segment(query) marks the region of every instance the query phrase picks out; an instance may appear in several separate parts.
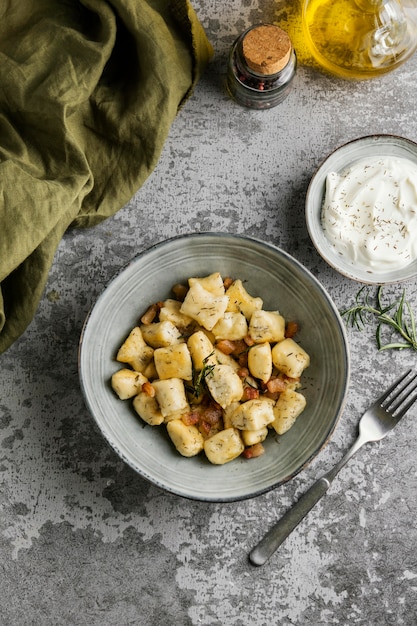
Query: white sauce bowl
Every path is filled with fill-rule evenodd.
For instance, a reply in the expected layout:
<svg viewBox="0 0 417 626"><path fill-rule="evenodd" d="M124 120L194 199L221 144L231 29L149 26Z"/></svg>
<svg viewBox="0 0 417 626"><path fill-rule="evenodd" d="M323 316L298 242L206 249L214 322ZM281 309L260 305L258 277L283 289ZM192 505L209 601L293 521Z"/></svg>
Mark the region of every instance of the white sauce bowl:
<svg viewBox="0 0 417 626"><path fill-rule="evenodd" d="M326 158L313 177L308 188L306 199L306 219L309 235L315 247L324 260L332 267L348 278L367 284L382 284L398 282L413 278L417 275L417 260L407 265L399 268L373 268L360 265L339 253L328 239L322 225L322 208L325 195L327 176L332 172L339 173L351 166L356 161L378 157L391 157L407 159L417 165L417 144L408 139L392 135L374 135L360 138L347 143L337 149Z"/></svg>

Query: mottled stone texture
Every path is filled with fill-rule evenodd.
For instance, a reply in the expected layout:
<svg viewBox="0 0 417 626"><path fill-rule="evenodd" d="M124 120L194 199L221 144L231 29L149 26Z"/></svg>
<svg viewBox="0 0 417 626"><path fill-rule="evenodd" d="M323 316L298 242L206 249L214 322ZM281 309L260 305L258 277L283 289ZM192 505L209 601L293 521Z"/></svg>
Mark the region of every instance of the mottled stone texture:
<svg viewBox="0 0 417 626"><path fill-rule="evenodd" d="M171 235L207 230L246 233L278 245L304 263L327 289L340 309L353 301L358 285L338 275L319 258L309 239L304 220L304 196L313 171L329 152L345 141L371 133L395 133L417 141L416 94L417 56L393 73L373 81L352 83L322 74L309 61L298 38L300 64L291 96L275 110L259 112L242 109L230 100L224 90L226 55L233 38L252 22L291 19L290 2L197 0L194 4L214 46L215 57L196 90L176 119L155 172L126 207L100 226L90 230L68 232L59 248L39 310L27 332L0 360L0 623L5 626L200 626L305 626L327 624L346 626L414 626L417 622L417 411L382 442L363 449L344 470L327 495L264 567L255 569L247 561L248 550L319 474L336 462L354 438L359 415L391 377L417 361L414 352L377 352L372 326L361 333L349 328L353 374L345 412L330 443L308 468L287 485L256 499L232 504L207 504L176 498L145 482L124 465L101 438L82 401L77 372L77 345L84 318L109 279L135 254ZM417 291L414 283L386 287L387 299L400 294L403 287L417 311Z"/></svg>

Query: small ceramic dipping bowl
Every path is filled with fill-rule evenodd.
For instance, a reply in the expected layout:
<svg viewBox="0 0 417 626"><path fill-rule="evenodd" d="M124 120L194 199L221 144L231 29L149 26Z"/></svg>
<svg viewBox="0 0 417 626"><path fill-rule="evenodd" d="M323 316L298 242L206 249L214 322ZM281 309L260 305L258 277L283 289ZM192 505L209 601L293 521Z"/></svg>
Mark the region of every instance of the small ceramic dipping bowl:
<svg viewBox="0 0 417 626"><path fill-rule="evenodd" d="M322 222L322 210L326 189L326 179L331 172L342 173L359 160L373 159L377 157L389 157L406 159L417 166L417 144L409 139L392 135L373 135L359 138L343 145L330 154L320 166L312 178L307 191L305 212L308 231L311 239L320 256L332 267L346 277L367 284L385 284L398 282L413 278L417 275L417 259L400 268L367 267L352 260L339 252L327 237Z"/></svg>

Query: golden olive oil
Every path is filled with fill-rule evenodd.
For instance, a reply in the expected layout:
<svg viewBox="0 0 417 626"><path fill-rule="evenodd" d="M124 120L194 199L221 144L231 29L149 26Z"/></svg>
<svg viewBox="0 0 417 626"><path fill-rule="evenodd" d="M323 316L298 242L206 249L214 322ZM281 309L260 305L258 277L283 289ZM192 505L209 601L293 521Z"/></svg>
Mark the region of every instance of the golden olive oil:
<svg viewBox="0 0 417 626"><path fill-rule="evenodd" d="M346 77L361 78L371 77L391 70L405 54L410 41L407 29L407 21L401 3L396 0L305 0L303 11L303 21L304 33L313 56L326 70Z"/></svg>

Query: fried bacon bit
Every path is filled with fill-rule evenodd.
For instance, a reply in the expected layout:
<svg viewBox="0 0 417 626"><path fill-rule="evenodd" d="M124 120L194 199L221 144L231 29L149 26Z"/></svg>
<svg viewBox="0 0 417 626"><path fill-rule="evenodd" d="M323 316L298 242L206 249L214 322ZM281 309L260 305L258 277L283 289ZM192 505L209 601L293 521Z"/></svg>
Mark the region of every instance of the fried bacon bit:
<svg viewBox="0 0 417 626"><path fill-rule="evenodd" d="M233 283L235 281L230 277L226 277L225 279L224 277L223 284L226 291Z"/></svg>
<svg viewBox="0 0 417 626"><path fill-rule="evenodd" d="M253 346L255 342L251 336L247 335L248 336L245 336L244 340L243 340L246 346L249 347Z"/></svg>
<svg viewBox="0 0 417 626"><path fill-rule="evenodd" d="M189 426L198 424L200 419L200 415L198 411L189 411L191 412L182 415L181 418L185 425Z"/></svg>
<svg viewBox="0 0 417 626"><path fill-rule="evenodd" d="M279 377L271 377L269 381L267 382L266 386L269 393L281 393L286 390L287 386L287 383L283 378Z"/></svg>
<svg viewBox="0 0 417 626"><path fill-rule="evenodd" d="M235 346L233 353L234 356L238 357L241 353L246 353L248 347L244 340L236 340L233 342Z"/></svg>
<svg viewBox="0 0 417 626"><path fill-rule="evenodd" d="M212 425L215 425L219 423L222 417L222 410L220 406L216 404L212 403L202 411L202 419Z"/></svg>
<svg viewBox="0 0 417 626"><path fill-rule="evenodd" d="M232 355L237 358L243 353L246 353L248 347L244 340L224 340L220 340L220 341L216 343L216 347L225 354Z"/></svg>
<svg viewBox="0 0 417 626"><path fill-rule="evenodd" d="M246 367L240 367L236 372L238 376L242 379L246 379L250 374L249 369Z"/></svg>
<svg viewBox="0 0 417 626"><path fill-rule="evenodd" d="M263 397L268 398L275 401L279 399L280 393L276 392L277 393L273 393L266 391L263 395Z"/></svg>
<svg viewBox="0 0 417 626"><path fill-rule="evenodd" d="M224 354L229 355L233 353L235 349L235 342L230 340L220 340L217 344L216 342L216 347Z"/></svg>
<svg viewBox="0 0 417 626"><path fill-rule="evenodd" d="M142 392L146 393L149 397L155 397L155 389L152 384L148 381L146 381L142 386Z"/></svg>
<svg viewBox="0 0 417 626"><path fill-rule="evenodd" d="M204 420L200 420L199 424L199 428L201 433L206 436L208 436L211 431L212 425Z"/></svg>
<svg viewBox="0 0 417 626"><path fill-rule="evenodd" d="M240 367L247 367L248 365L248 355L246 351L245 353L241 353L237 358L237 361Z"/></svg>
<svg viewBox="0 0 417 626"><path fill-rule="evenodd" d="M230 353L235 359L241 367L247 367L248 357L248 346L244 340L235 340L230 343L234 344L234 349Z"/></svg>
<svg viewBox="0 0 417 626"><path fill-rule="evenodd" d="M278 376L272 376L265 386L264 384L261 385L262 389L266 389L265 396L276 400L282 392L286 390L289 385L295 385L300 382L300 378L291 378L282 374Z"/></svg>
<svg viewBox="0 0 417 626"><path fill-rule="evenodd" d="M265 449L262 443L257 443L252 446L246 447L242 453L243 456L247 459L255 458L261 456L265 451Z"/></svg>
<svg viewBox="0 0 417 626"><path fill-rule="evenodd" d="M289 321L286 325L285 332L285 337L288 338L293 338L296 334L297 333L299 328L297 322L293 321Z"/></svg>
<svg viewBox="0 0 417 626"><path fill-rule="evenodd" d="M181 284L176 284L172 287L172 291L177 301L183 301L188 291L188 286Z"/></svg>
<svg viewBox="0 0 417 626"><path fill-rule="evenodd" d="M201 427L202 431L206 434L210 431L212 427L217 427L221 423L222 417L222 408L216 402L212 402L205 406L201 405L181 416L182 421L187 425L197 425Z"/></svg>
<svg viewBox="0 0 417 626"><path fill-rule="evenodd" d="M255 388L248 385L244 387L243 394L241 400L242 401L244 402L249 400L258 399L260 394L258 389Z"/></svg>
<svg viewBox="0 0 417 626"><path fill-rule="evenodd" d="M162 305L162 303L153 303L142 316L140 320L144 325L148 325L152 323L155 319L157 315L158 315Z"/></svg>

